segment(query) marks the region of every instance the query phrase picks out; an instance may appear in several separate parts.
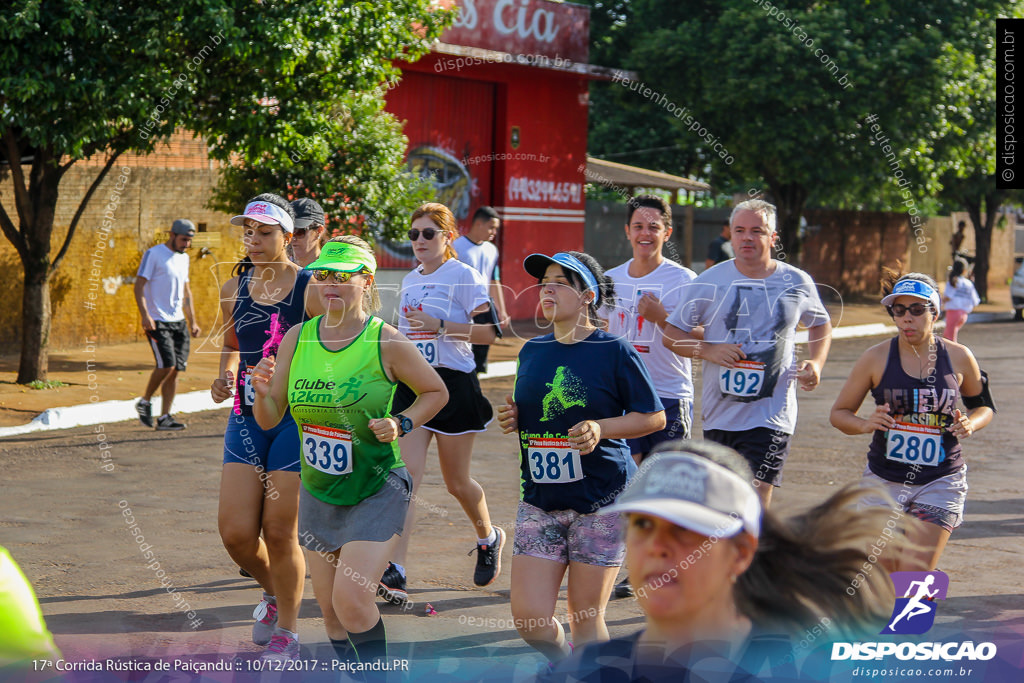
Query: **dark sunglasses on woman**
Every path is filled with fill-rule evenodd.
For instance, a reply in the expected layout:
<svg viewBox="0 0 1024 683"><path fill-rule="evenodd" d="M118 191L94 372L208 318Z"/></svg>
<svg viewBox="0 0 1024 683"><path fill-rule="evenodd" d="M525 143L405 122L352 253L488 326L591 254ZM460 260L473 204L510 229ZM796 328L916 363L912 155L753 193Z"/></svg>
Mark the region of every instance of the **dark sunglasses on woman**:
<svg viewBox="0 0 1024 683"><path fill-rule="evenodd" d="M422 234L425 240L432 240L439 231L434 228L426 228L422 230ZM413 228L408 231L408 236L411 241L415 241L421 236L421 232L418 228Z"/></svg>
<svg viewBox="0 0 1024 683"><path fill-rule="evenodd" d="M895 304L888 307L888 311L891 317L901 317L908 311L915 317L919 317L931 308L930 304L918 303L914 303L909 306L905 306L901 304Z"/></svg>

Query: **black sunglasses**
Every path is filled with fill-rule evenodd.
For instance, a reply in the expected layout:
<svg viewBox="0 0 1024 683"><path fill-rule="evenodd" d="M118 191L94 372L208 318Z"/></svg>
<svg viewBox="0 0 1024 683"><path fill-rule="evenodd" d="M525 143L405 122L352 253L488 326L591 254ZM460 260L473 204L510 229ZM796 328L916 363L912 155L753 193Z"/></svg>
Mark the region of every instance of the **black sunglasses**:
<svg viewBox="0 0 1024 683"><path fill-rule="evenodd" d="M415 241L421 236L421 231L425 240L432 240L439 231L434 228L428 228L421 230L413 228L408 231L408 236L411 241Z"/></svg>
<svg viewBox="0 0 1024 683"><path fill-rule="evenodd" d="M919 317L925 313L926 311L931 309L931 305L923 303L915 303L908 306L900 304L895 304L888 307L888 311L891 317L901 317L908 311L915 317Z"/></svg>

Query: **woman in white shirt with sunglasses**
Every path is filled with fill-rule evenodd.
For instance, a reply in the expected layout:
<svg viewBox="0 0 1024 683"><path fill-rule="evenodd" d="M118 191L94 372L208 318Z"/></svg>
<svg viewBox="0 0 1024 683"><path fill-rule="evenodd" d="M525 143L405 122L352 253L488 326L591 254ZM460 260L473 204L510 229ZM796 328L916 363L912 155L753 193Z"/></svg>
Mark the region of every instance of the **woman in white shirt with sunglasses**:
<svg viewBox="0 0 1024 683"><path fill-rule="evenodd" d="M458 236L454 215L441 203L425 203L412 214L408 235L419 265L403 279L399 308L399 331L406 335L443 379L450 396L448 404L431 421L403 436L401 443L402 456L414 480L414 499L425 469L427 450L431 439L436 439L442 474L449 492L457 499L472 524L477 542L477 559L473 582L479 587L490 585L500 573L500 553L506 537L503 530L492 525L483 489L469 474L475 434L484 431L493 418L492 408L482 393L476 374L471 344L487 345L495 340L498 328L492 312L487 283L475 269L459 261L452 243ZM380 596L398 604L407 599L404 563L416 511L412 506L394 559L381 579ZM393 413L400 413L416 396L400 383L394 397Z"/></svg>

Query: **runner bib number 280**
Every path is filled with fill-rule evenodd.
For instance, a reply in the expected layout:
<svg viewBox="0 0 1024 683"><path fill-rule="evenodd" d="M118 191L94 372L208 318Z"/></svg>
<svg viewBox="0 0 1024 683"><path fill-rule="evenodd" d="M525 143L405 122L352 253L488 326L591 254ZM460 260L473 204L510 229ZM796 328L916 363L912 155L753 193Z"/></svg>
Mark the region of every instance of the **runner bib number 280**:
<svg viewBox="0 0 1024 683"><path fill-rule="evenodd" d="M537 484L558 483L567 483L581 480L584 476L581 463L579 449L573 447L568 439L558 438L530 438L527 454L531 479Z"/></svg>
<svg viewBox="0 0 1024 683"><path fill-rule="evenodd" d="M765 370L765 363L747 360L737 360L733 368L722 368L719 379L721 393L742 397L752 397L758 395L764 382Z"/></svg>
<svg viewBox="0 0 1024 683"><path fill-rule="evenodd" d="M911 464L930 466L936 466L945 458L942 449L942 428L902 422L897 421L894 427L888 429L886 455L888 459Z"/></svg>
<svg viewBox="0 0 1024 683"><path fill-rule="evenodd" d="M303 445L302 450L307 464L317 470L332 475L343 475L350 474L353 470L352 445L352 433L346 430L318 425L302 424L301 428Z"/></svg>

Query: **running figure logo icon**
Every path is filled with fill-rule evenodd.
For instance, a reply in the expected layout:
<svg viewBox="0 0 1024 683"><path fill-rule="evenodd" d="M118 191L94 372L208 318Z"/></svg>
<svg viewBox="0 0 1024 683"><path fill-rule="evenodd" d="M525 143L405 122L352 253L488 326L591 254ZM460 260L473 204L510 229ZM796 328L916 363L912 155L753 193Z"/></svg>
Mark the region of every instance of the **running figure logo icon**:
<svg viewBox="0 0 1024 683"><path fill-rule="evenodd" d="M934 600L946 598L949 582L948 576L943 572L937 570L922 572L892 572L891 577L897 597L890 622L880 633L885 634L923 634L933 626L937 606Z"/></svg>

